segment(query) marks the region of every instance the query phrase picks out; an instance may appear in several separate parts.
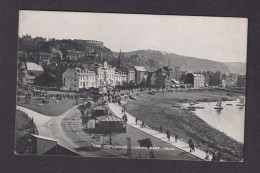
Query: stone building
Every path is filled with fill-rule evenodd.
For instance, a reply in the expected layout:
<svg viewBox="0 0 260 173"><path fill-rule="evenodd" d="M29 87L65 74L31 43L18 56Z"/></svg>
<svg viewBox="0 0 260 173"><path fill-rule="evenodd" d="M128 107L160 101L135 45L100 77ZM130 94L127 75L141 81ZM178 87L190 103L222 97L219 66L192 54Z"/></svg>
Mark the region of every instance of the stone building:
<svg viewBox="0 0 260 173"><path fill-rule="evenodd" d="M127 82L130 83L135 83L135 68L133 67L129 67L128 70Z"/></svg>
<svg viewBox="0 0 260 173"><path fill-rule="evenodd" d="M29 74L31 74L31 76L37 76L41 75L44 71L42 67L39 65L35 63L31 62L26 62L26 67L28 75Z"/></svg>
<svg viewBox="0 0 260 173"><path fill-rule="evenodd" d="M246 75L239 75L237 81L237 87L244 88L246 87Z"/></svg>
<svg viewBox="0 0 260 173"><path fill-rule="evenodd" d="M238 74L229 73L231 74L227 75L226 80L226 87L236 87L237 86Z"/></svg>
<svg viewBox="0 0 260 173"><path fill-rule="evenodd" d="M204 88L205 86L205 78L203 74L199 73L193 73L194 77L194 88L197 88L195 89L200 88Z"/></svg>
<svg viewBox="0 0 260 173"><path fill-rule="evenodd" d="M102 86L114 86L115 84L114 78L115 72L115 68L110 65L107 64L107 61L104 61L103 64L99 64L95 69L97 76L97 87Z"/></svg>
<svg viewBox="0 0 260 173"><path fill-rule="evenodd" d="M116 85L121 85L125 82L127 82L127 74L124 72L120 71L116 71L115 74L114 78L115 84Z"/></svg>
<svg viewBox="0 0 260 173"><path fill-rule="evenodd" d="M70 49L72 50L67 50L67 55L66 53L67 56L65 57L69 60L76 61L85 57L85 52L81 51L77 51L76 49Z"/></svg>
<svg viewBox="0 0 260 173"><path fill-rule="evenodd" d="M35 77L39 76L44 72L43 68L39 65L31 62L20 62L18 65L18 85L21 86L30 84L34 84Z"/></svg>
<svg viewBox="0 0 260 173"><path fill-rule="evenodd" d="M175 67L173 71L172 68L170 71L171 75L170 73L171 78L177 80L175 81L180 81L181 79L182 72L181 71L179 67Z"/></svg>
<svg viewBox="0 0 260 173"><path fill-rule="evenodd" d="M140 84L142 82L146 82L147 76L147 71L144 66L134 66L135 70L135 83Z"/></svg>
<svg viewBox="0 0 260 173"><path fill-rule="evenodd" d="M79 68L77 67L67 68L65 71L62 75L62 79L63 85L62 89L65 90L75 90L77 91L84 88L88 88L95 87L93 88L106 87L115 86L116 84L115 79L114 81L115 75L115 70L112 66L108 65L106 61L104 61L103 64L99 64L94 68L89 68L83 67Z"/></svg>
<svg viewBox="0 0 260 173"><path fill-rule="evenodd" d="M40 65L44 68L48 66L51 62L53 57L52 54L44 52L40 52L38 56L39 56L39 65Z"/></svg>
<svg viewBox="0 0 260 173"><path fill-rule="evenodd" d="M193 87L194 88L196 89L205 87L205 76L201 73L187 73L185 77L185 84L191 84Z"/></svg>

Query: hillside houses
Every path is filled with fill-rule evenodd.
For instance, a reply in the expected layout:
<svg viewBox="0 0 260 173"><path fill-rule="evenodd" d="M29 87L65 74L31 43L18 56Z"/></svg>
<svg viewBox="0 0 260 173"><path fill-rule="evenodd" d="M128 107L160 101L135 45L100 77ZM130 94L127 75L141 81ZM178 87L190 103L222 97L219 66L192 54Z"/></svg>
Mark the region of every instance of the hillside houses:
<svg viewBox="0 0 260 173"><path fill-rule="evenodd" d="M154 53L150 50L149 54L142 53L123 53L115 54L109 49L104 46L102 42L90 40L51 40L47 41L36 39L32 39L29 43L25 38L21 40L26 43L18 52L18 85L25 85L29 84L34 85L45 85L47 83L38 83L38 77L44 73L45 76L54 78L54 82L49 85L54 86L58 89L67 90L73 90L77 91L84 88L116 87L114 86L125 85L121 88L134 87L150 87L166 89L182 87L186 87L201 88L209 86L214 86L226 88L239 87L245 87L246 83L246 76L237 74L207 71L193 71L191 67L188 67L184 70L179 62L172 62L177 66L171 66L170 60L168 66L162 66L165 64L160 61L156 61L161 56L159 52ZM41 44L33 44L40 42L46 42L45 47L40 47ZM28 45L36 46L36 48L30 48ZM158 54L158 58L153 56Z"/></svg>
<svg viewBox="0 0 260 173"><path fill-rule="evenodd" d="M35 77L39 76L44 72L43 68L39 65L32 62L20 62L18 65L18 85L23 85L34 84L34 81Z"/></svg>

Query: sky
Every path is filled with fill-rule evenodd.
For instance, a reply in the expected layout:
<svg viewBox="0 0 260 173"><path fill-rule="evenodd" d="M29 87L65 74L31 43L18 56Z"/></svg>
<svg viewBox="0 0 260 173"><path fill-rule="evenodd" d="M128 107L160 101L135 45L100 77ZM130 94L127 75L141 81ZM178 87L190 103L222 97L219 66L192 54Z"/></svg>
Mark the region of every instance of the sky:
<svg viewBox="0 0 260 173"><path fill-rule="evenodd" d="M119 52L120 51L125 52L148 49L156 50L199 58L223 62L246 62L247 52L247 32L248 22L247 18L215 17L189 16L161 15L125 14L105 13L68 12L42 11L33 11L21 10L19 13L19 37L28 34L33 37L37 37L61 39L71 39L96 40L104 42L104 45L113 51Z"/></svg>

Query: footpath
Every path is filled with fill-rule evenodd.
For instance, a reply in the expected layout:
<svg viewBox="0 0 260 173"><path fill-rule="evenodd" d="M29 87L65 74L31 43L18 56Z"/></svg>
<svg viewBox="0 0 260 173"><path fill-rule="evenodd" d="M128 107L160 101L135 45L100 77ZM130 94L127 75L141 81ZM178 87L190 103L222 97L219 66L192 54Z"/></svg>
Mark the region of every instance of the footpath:
<svg viewBox="0 0 260 173"><path fill-rule="evenodd" d="M171 139L170 142L168 140L166 134L162 133L161 133L146 126L147 127L142 127L138 124L136 124L136 117L126 112L125 112L127 116L127 124L139 130L144 132L173 146L180 149L200 159L204 160L206 156L206 152L202 151L197 148L196 147L194 152L190 152L190 149L189 144L179 140L176 143L174 136L171 136L170 139ZM120 118L122 118L123 115L122 110L123 108L119 105L116 103L108 103L108 106L111 112L116 116ZM212 158L212 155L209 155L209 160L213 159Z"/></svg>

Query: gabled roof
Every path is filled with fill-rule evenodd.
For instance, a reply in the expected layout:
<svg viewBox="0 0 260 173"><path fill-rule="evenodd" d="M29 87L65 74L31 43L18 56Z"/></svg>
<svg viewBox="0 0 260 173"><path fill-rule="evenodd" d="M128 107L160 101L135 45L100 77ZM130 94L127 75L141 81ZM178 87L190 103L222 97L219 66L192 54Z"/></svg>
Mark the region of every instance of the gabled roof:
<svg viewBox="0 0 260 173"><path fill-rule="evenodd" d="M33 79L31 80L35 79L35 76L31 76L27 74L26 75L27 80L28 79Z"/></svg>
<svg viewBox="0 0 260 173"><path fill-rule="evenodd" d="M27 62L26 64L27 68L27 70L32 71L44 71L43 68L39 65L35 63L31 62Z"/></svg>
<svg viewBox="0 0 260 173"><path fill-rule="evenodd" d="M51 138L50 138L43 136L32 134L32 136L36 137L36 138L48 140L58 142L58 140Z"/></svg>
<svg viewBox="0 0 260 173"><path fill-rule="evenodd" d="M194 76L205 76L201 73L193 73Z"/></svg>
<svg viewBox="0 0 260 173"><path fill-rule="evenodd" d="M98 116L100 117L96 117L96 119L102 122L116 122L114 121L118 122L121 121L119 122L123 121L123 120L115 116Z"/></svg>
<svg viewBox="0 0 260 173"><path fill-rule="evenodd" d="M137 70L135 71L145 71L146 72L147 71L144 66L135 66L133 67Z"/></svg>
<svg viewBox="0 0 260 173"><path fill-rule="evenodd" d="M172 79L172 83L173 82L176 84L180 84L180 82L174 79Z"/></svg>

